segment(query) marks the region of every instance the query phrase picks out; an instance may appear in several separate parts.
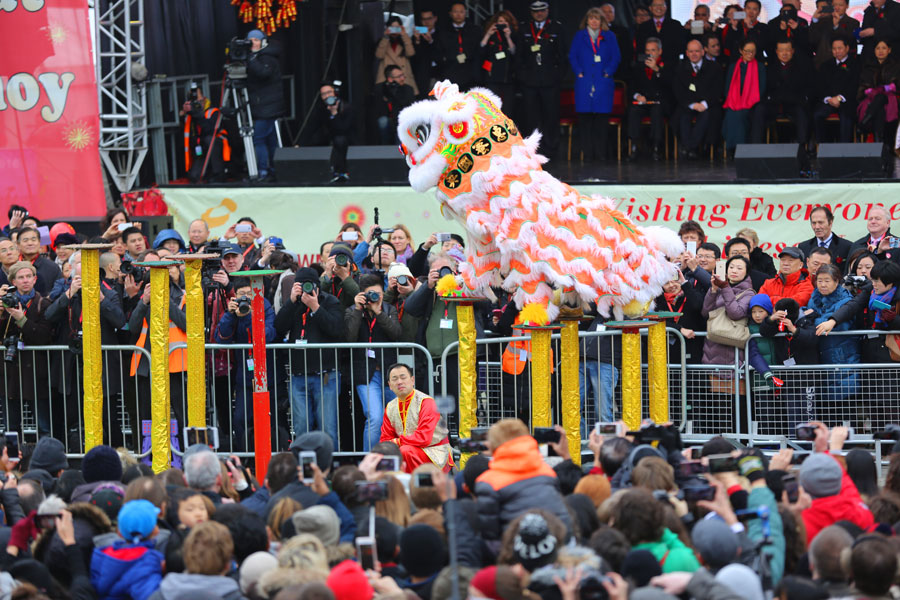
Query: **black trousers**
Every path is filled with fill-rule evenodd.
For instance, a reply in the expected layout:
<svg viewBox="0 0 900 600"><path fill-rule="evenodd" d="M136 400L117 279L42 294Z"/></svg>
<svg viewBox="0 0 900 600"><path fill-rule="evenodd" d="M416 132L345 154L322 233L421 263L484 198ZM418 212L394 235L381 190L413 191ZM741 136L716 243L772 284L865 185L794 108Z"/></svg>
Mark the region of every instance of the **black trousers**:
<svg viewBox="0 0 900 600"><path fill-rule="evenodd" d="M627 133L632 143L637 143L640 138L642 118L650 117L651 133L651 142L654 147L659 147L662 145L664 128L664 117L663 106L660 104L650 104L646 105L632 105L628 111L627 124Z"/></svg>
<svg viewBox="0 0 900 600"><path fill-rule="evenodd" d="M833 113L837 112L840 120L839 127L839 142L844 143L852 142L852 133L856 115L855 105L850 102L844 102L836 109L829 104L819 101L816 106L813 112L813 118L817 143L830 141L827 133L826 118Z"/></svg>
<svg viewBox="0 0 900 600"><path fill-rule="evenodd" d="M334 173L347 173L347 153L349 146L349 136L335 136L332 141L332 150L330 158L331 167Z"/></svg>
<svg viewBox="0 0 900 600"><path fill-rule="evenodd" d="M678 118L679 137L683 150L696 152L703 141L707 139L708 132L710 125L710 109L700 112L687 107L680 107Z"/></svg>
<svg viewBox="0 0 900 600"><path fill-rule="evenodd" d="M542 135L539 152L551 160L556 158L559 141L559 114L560 92L559 87L538 87L522 86L525 114L525 127L521 128L522 135L527 137L536 129L540 131Z"/></svg>
<svg viewBox="0 0 900 600"><path fill-rule="evenodd" d="M206 155L210 147L212 136L207 136L201 139L201 146L203 154L199 156L195 155L193 157L191 167L187 174L191 182L200 182L204 163L208 163L202 179L209 182L220 182L224 181L224 170L223 147L222 139L217 137L210 153L208 162L206 159Z"/></svg>
<svg viewBox="0 0 900 600"><path fill-rule="evenodd" d="M609 122L609 115L604 113L578 113L578 149L582 152L584 161L599 160L605 160L607 156Z"/></svg>
<svg viewBox="0 0 900 600"><path fill-rule="evenodd" d="M765 104L766 123L770 123L778 117L782 116L790 118L794 125L796 136L796 141L801 144L806 144L809 139L810 116L808 106L802 103L788 104L768 100Z"/></svg>
<svg viewBox="0 0 900 600"><path fill-rule="evenodd" d="M886 116L887 96L884 94L879 94L873 97L866 110L865 116L869 118L868 122L864 125L860 122L860 128L867 132L873 133L876 142L883 141L886 121Z"/></svg>

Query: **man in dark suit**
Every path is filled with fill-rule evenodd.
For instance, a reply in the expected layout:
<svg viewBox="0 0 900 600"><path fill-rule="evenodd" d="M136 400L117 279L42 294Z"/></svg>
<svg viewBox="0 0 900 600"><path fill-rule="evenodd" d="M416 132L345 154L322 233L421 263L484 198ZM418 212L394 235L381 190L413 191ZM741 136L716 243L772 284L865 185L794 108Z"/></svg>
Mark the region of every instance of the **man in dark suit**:
<svg viewBox="0 0 900 600"><path fill-rule="evenodd" d="M413 71L420 97L423 98L427 97L433 86L432 82L438 77L438 63L439 59L438 48L435 39L436 35L437 17L433 10L423 10L419 12L420 25L428 30L424 33L414 32L413 43L415 54L411 59Z"/></svg>
<svg viewBox="0 0 900 600"><path fill-rule="evenodd" d="M744 5L745 19L738 24L735 49L740 49L743 41L748 39L753 41L756 45L757 49L757 59L761 59L764 51L768 54L771 53L771 36L770 27L758 20L761 10L761 5L760 0L746 0ZM735 61L741 57L739 51L732 51L731 61Z"/></svg>
<svg viewBox="0 0 900 600"><path fill-rule="evenodd" d="M852 242L841 237L832 231L834 216L830 209L824 205L812 210L810 214L810 225L814 233L814 237L799 243L797 245L807 257L811 256L813 249L820 247L830 251L835 264L844 270L847 266L847 261Z"/></svg>
<svg viewBox="0 0 900 600"><path fill-rule="evenodd" d="M825 0L818 0L817 9L813 16L813 23L810 27L810 44L815 53L814 65L817 69L823 64L832 58L831 53L831 45L835 34L842 34L846 36L852 36L854 31L860 28L859 21L847 15L848 0L832 0L830 4ZM856 55L856 45L852 44L850 50L852 55Z"/></svg>
<svg viewBox="0 0 900 600"><path fill-rule="evenodd" d="M856 96L860 72L859 57L849 55L850 40L842 35L836 35L832 43L832 60L824 63L817 73L817 94L812 100L814 107L813 116L817 143L827 142L826 126L825 119L835 111L840 117L840 132L839 141L843 143L852 142L852 133L856 115Z"/></svg>
<svg viewBox="0 0 900 600"><path fill-rule="evenodd" d="M710 8L705 4L697 4L694 9L693 18L686 21L684 25L685 33L687 37L686 41L695 40L701 41L705 34L710 33L716 33L715 25L710 20Z"/></svg>
<svg viewBox="0 0 900 600"><path fill-rule="evenodd" d="M766 122L770 123L778 117L785 116L791 119L795 127L797 141L804 146L808 140L810 119L807 92L811 85L810 64L804 56L795 53L794 41L783 37L776 45L775 56L767 66L765 112ZM808 256L808 252L803 253Z"/></svg>
<svg viewBox="0 0 900 600"><path fill-rule="evenodd" d="M631 68L634 55L634 49L632 36L628 28L615 22L615 8L613 4L607 3L600 7L609 25L610 30L614 33L620 53L620 61L615 74L615 79L627 79Z"/></svg>
<svg viewBox="0 0 900 600"><path fill-rule="evenodd" d="M686 32L680 23L666 16L667 6L665 0L652 0L649 7L651 14L651 19L643 23L637 27L635 37L636 43L635 48L644 48L649 38L656 38L660 40L662 45L662 60L674 67L684 50L686 39Z"/></svg>
<svg viewBox="0 0 900 600"><path fill-rule="evenodd" d="M711 105L709 113L709 126L707 130L706 144L713 147L715 153L720 154L722 149L721 142L721 128L723 113L722 105L724 101L724 80L728 65L728 61L722 53L722 46L717 32L711 32L703 35L702 40L704 52L704 62L717 68L722 78L723 83L715 102Z"/></svg>
<svg viewBox="0 0 900 600"><path fill-rule="evenodd" d="M715 64L703 60L704 51L700 41L691 39L686 46L686 58L677 65L673 80L673 90L677 106L677 119L681 144L681 152L688 158L694 159L698 157L698 151L708 132L710 111L714 105L720 102L723 83L721 71Z"/></svg>
<svg viewBox="0 0 900 600"><path fill-rule="evenodd" d="M467 90L476 83L480 67L478 59L480 52L481 33L479 28L473 24L467 22L467 12L466 5L462 2L452 2L450 9L450 22L445 26L440 27L436 32L437 51L442 72L441 76L458 85L461 91Z"/></svg>
<svg viewBox="0 0 900 600"><path fill-rule="evenodd" d="M867 59L874 58L874 48L878 41L883 40L888 41L893 47L900 38L900 6L892 0L871 0L870 5L865 9L859 37L863 44L862 58Z"/></svg>
<svg viewBox="0 0 900 600"><path fill-rule="evenodd" d="M516 54L517 74L523 96L524 106L524 124L520 129L528 135L537 128L542 134L540 152L551 160L556 157L559 140L559 112L561 80L568 67L568 46L564 38L562 24L549 18L549 2L538 0L530 4L531 19L520 26L520 42Z"/></svg>
<svg viewBox="0 0 900 600"><path fill-rule="evenodd" d="M811 51L809 41L809 26L805 19L798 15L799 5L799 0L783 0L783 5L778 15L768 23L771 47L767 49L767 56L774 57L777 42L786 39L791 41L797 54L805 58L811 57Z"/></svg>
<svg viewBox="0 0 900 600"><path fill-rule="evenodd" d="M631 95L627 119L628 123L627 133L631 141L629 160L636 160L638 153L637 143L640 138L641 119L649 116L651 123L652 156L655 161L660 160L664 126L664 116L670 103L671 78L669 73L672 69L665 66L665 61L661 59L662 50L660 41L656 38L649 38L644 47L647 57L644 63L634 65L629 91Z"/></svg>

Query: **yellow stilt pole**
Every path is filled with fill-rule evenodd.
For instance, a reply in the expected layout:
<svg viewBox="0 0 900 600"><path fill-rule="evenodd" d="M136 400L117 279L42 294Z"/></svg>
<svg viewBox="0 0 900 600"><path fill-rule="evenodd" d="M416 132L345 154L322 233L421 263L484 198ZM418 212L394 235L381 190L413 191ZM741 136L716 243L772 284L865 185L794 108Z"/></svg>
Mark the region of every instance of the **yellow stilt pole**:
<svg viewBox="0 0 900 600"><path fill-rule="evenodd" d="M202 259L217 257L213 254L186 254L173 257L184 261L185 267L186 318L187 324L187 427L206 428L206 383L205 379L206 369L205 342L205 301L202 285Z"/></svg>
<svg viewBox="0 0 900 600"><path fill-rule="evenodd" d="M69 246L69 248L81 252L83 359L83 403L85 452L98 445L103 444L103 361L101 343L100 312L101 291L100 285L99 255L101 250L111 248L112 244L84 244Z"/></svg>
<svg viewBox="0 0 900 600"><path fill-rule="evenodd" d="M456 312L458 323L459 349L459 374L460 378L459 395L459 438L469 438L471 428L477 427L477 377L476 354L476 331L473 307L471 303L458 302L456 306Z"/></svg>
<svg viewBox="0 0 900 600"><path fill-rule="evenodd" d="M579 320L568 320L563 322L561 337L561 382L562 418L572 459L575 464L581 465L581 435L580 430L581 414L579 380L580 348L578 334Z"/></svg>
<svg viewBox="0 0 900 600"><path fill-rule="evenodd" d="M530 330L532 359L531 364L532 388L532 427L552 427L551 406L551 328L526 328Z"/></svg>
<svg viewBox="0 0 900 600"><path fill-rule="evenodd" d="M650 419L657 423L664 423L669 421L668 359L668 349L666 329L666 323L663 319L649 326L648 333L648 369L649 391L649 407Z"/></svg>
<svg viewBox="0 0 900 600"><path fill-rule="evenodd" d="M642 418L641 341L641 329L650 325L651 321L643 320L634 321L614 321L606 323L607 327L622 330L622 419L630 430L636 430L640 427Z"/></svg>

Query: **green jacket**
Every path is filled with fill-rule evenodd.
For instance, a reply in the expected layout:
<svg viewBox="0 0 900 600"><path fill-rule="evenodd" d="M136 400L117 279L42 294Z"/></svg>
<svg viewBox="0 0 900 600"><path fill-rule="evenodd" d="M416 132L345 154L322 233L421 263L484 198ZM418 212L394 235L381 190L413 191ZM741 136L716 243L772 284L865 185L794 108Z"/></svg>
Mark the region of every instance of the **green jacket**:
<svg viewBox="0 0 900 600"><path fill-rule="evenodd" d="M331 278L323 275L320 280L320 288L339 299L344 309L351 307L355 304L355 297L359 294L360 290L358 283L352 275L343 280Z"/></svg>
<svg viewBox="0 0 900 600"><path fill-rule="evenodd" d="M675 533L666 528L659 541L639 544L632 547L632 550L647 550L651 552L660 564L663 573L680 572L694 572L700 569L700 565L692 549L686 546Z"/></svg>
<svg viewBox="0 0 900 600"><path fill-rule="evenodd" d="M752 509L762 505L768 506L769 512L770 534L769 538L770 542L764 550L770 558L770 566L773 584L777 586L783 576L785 557L785 539L782 521L774 495L768 487L753 487L749 494L747 508ZM762 520L755 518L748 521L746 525L748 538L754 542L759 542L763 540Z"/></svg>
<svg viewBox="0 0 900 600"><path fill-rule="evenodd" d="M775 350L775 342L774 338L762 337L756 339L757 348L768 365L779 364ZM756 334L760 333L760 325L749 319L748 328L751 334Z"/></svg>
<svg viewBox="0 0 900 600"><path fill-rule="evenodd" d="M406 297L399 297L396 290L390 288L385 291L384 297L384 301L392 305L397 309L400 320L402 331L401 338L397 341L415 343L419 325L419 318L409 314L407 311L401 309L404 305Z"/></svg>

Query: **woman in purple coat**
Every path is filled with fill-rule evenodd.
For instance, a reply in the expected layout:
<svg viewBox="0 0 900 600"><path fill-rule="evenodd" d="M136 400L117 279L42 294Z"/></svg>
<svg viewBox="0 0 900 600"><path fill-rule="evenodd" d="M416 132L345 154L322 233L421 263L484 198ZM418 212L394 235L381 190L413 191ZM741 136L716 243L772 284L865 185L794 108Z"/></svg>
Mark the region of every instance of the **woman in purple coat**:
<svg viewBox="0 0 900 600"><path fill-rule="evenodd" d="M609 114L612 110L615 84L613 77L621 58L616 38L599 8L590 8L581 22L581 29L575 34L569 53L569 59L576 78L574 90L576 111L578 115L579 147L583 154L584 160L605 159L606 152Z"/></svg>
<svg viewBox="0 0 900 600"><path fill-rule="evenodd" d="M749 261L742 256L734 256L726 262L726 281L717 277L713 277L711 286L704 300L702 314L707 319L712 311L718 308L724 307L726 315L733 320L738 320L749 316L749 304L755 293L749 275L751 269ZM703 364L734 364L734 347L713 342L706 338L703 350ZM743 350L740 350L740 359L743 360Z"/></svg>

